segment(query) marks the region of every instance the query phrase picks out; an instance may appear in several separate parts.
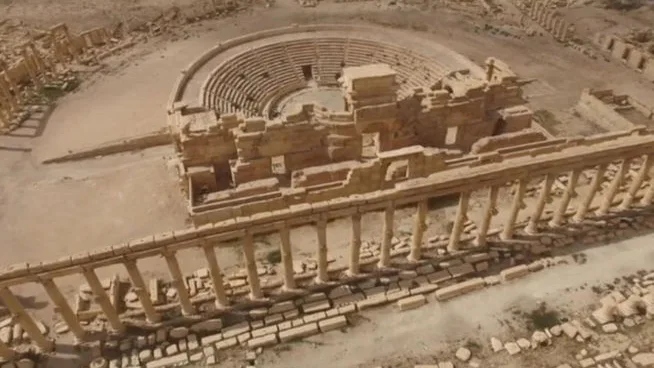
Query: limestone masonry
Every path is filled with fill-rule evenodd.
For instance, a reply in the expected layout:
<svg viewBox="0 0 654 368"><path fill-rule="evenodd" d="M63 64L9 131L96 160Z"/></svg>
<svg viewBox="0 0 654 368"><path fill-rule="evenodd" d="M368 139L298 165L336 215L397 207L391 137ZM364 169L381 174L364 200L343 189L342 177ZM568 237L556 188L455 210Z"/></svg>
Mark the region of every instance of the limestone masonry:
<svg viewBox="0 0 654 368"><path fill-rule="evenodd" d="M427 42L422 49L379 36L380 28L327 24L273 29L232 39L213 48L181 72L166 106L168 123L166 132L122 142L130 150L142 145L159 145L163 136L175 145L174 161L193 225L57 259L11 266L0 271L0 298L12 317L0 322L0 357L11 363L22 361L25 345L34 345L44 353L55 349L48 327L29 313L14 290L23 284L41 285L63 321L52 328L58 334L71 333L78 342L93 344L91 367L164 367L194 363L215 364L219 351L239 346L253 350L350 327L353 313L389 303L402 312L519 279L566 260L548 255L553 249L576 244L602 243L650 231L654 226L652 203L654 199L654 132L647 129L654 119L653 104L613 90L584 89L573 113L607 132L582 136L554 137L535 117L522 90L528 82L517 76L505 62L490 56L481 66L441 45ZM0 70L0 124L8 128L19 105L18 84L37 85L59 69L32 44L26 44L23 57L10 68ZM113 42L106 31L97 29L72 37L64 25L51 29L49 53L62 64L77 57L97 57L90 47ZM560 43L568 42L572 29L557 12L536 1L518 3L518 9L549 31ZM651 60L641 57L614 37L601 44L648 77ZM347 244L345 263L335 261L328 224L344 218ZM308 225L318 244L303 261L291 242L293 230ZM151 257L163 257L171 280L145 279L138 262ZM428 236L428 213L452 199L444 233ZM278 260L263 260L257 253L256 236L278 234ZM178 253L198 249L207 265L190 275L183 274ZM72 301L65 297L55 279L80 274L85 280ZM602 308L593 313L594 318L611 324L616 308L629 308L623 300L602 299ZM226 273L217 249L234 249L243 260L237 272ZM378 242L362 236L363 216L377 215L382 227ZM393 223L398 211L413 210L411 233L398 231ZM533 345L522 338L516 342L493 342L493 348L515 354ZM119 265L126 273L100 280L96 269ZM582 336L586 330L569 322L559 327L571 337ZM551 343L550 329L533 335L534 347ZM634 299L632 304L652 306L652 293ZM474 361L468 348L455 352L461 362ZM118 144L89 152L107 154L121 151Z"/></svg>

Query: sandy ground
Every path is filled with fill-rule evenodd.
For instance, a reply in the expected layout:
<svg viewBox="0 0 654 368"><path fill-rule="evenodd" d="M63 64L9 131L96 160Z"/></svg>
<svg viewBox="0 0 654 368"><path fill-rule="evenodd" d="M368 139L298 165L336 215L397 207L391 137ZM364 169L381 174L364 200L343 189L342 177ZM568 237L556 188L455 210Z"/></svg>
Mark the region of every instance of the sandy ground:
<svg viewBox="0 0 654 368"><path fill-rule="evenodd" d="M362 317L356 327L348 328L347 333L334 332L309 338L287 347L266 351L257 365L269 368L288 367L288 362L293 362L293 366L332 367L346 368L384 366L398 368L411 367L415 364L431 364L436 360L454 360L454 350L472 341L486 348L484 353L488 354L490 337L495 336L504 341L530 336L533 331L528 331L529 319L517 315L516 311L529 312L537 308L541 302L546 302L550 308L569 318L588 315L588 308L597 302L600 297L591 290L591 286L612 283L614 279L633 273L640 269L650 269L654 250L647 246L651 241L651 235L605 246L584 250L588 262L580 264L559 265L513 283L489 288L440 304L430 297L429 304L413 311L397 312L390 306L362 313ZM484 359L484 366L513 368L524 367L553 367L561 363L574 361L574 354L585 346L577 343L568 343L571 348L566 350L549 348L539 351L540 361L535 361L533 356L528 354L509 358L505 352L494 355L488 360ZM555 344L563 343L560 338Z"/></svg>
<svg viewBox="0 0 654 368"><path fill-rule="evenodd" d="M483 31L485 21L442 8L430 14L416 11L378 8L372 3L324 4L307 10L288 0L268 9L259 7L229 18L199 22L185 27L186 37L154 37L118 57L109 60L103 71L86 80L76 92L63 97L47 119L30 122L10 136L0 136L0 230L3 254L1 265L55 258L140 237L153 233L187 226L185 202L179 190L176 173L171 166L172 148L167 147L67 164L41 165L42 160L101 143L161 129L166 124L164 106L179 71L217 42L262 29L307 22L367 22L405 28L409 37L424 37L443 44L481 64L490 55L506 61L524 79L537 79L524 88L533 110L550 109L558 119L546 127L556 135L591 134L602 130L590 123L581 121L568 112L584 87L608 87L654 101L652 87L640 81L637 74L616 63L590 59L573 50L562 47L546 36L515 38ZM78 18L81 29L95 20L111 24L131 11L143 18L150 10L165 9L171 2L160 0L133 2L89 2L70 0L54 3L38 0L23 1L0 1L0 13L42 26ZM329 225L330 252L342 263L349 238L349 223L343 219ZM312 254L316 248L315 232L309 227L293 230L292 242L299 259ZM51 319L51 311L42 303L47 300L38 286L28 285L16 288L17 293L35 296L31 306L40 317ZM430 214L428 235L443 232L454 211L451 206ZM146 277L166 277L164 261L155 258L139 262ZM363 238L379 238L381 226L381 213L364 217ZM206 266L198 251L180 253L184 273ZM241 256L237 250L223 250L218 254L221 265L228 270L239 264ZM412 208L397 213L396 232L409 231L412 225ZM70 296L81 282L79 276L56 280ZM277 239L260 239L259 256L275 248ZM344 365L362 362L353 358L351 353L342 353ZM99 269L100 276L105 277L122 269ZM473 199L472 208L480 209L481 204ZM47 22L43 20L48 11L54 15ZM511 197L503 196L503 204L508 204ZM399 317L410 320L410 313ZM353 332L370 328L364 325Z"/></svg>

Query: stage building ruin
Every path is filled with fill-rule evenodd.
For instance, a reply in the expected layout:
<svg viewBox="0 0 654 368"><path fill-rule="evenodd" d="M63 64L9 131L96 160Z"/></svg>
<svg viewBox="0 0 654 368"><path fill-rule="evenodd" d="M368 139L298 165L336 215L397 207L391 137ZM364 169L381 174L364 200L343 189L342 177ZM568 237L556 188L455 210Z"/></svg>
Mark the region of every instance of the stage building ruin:
<svg viewBox="0 0 654 368"><path fill-rule="evenodd" d="M169 123L180 161L179 169L183 186L188 195L189 212L196 225L228 219L236 215L249 215L284 208L295 204L308 203L389 188L404 180L427 176L448 168L447 160L459 158L482 138L518 132L532 127L531 110L525 106L517 76L500 60L489 58L483 71L466 69L441 72L441 77L425 84L415 81L410 90L400 81L413 76L405 68L382 63L327 68L322 58L318 60L317 81L294 82L269 101L279 101L290 91L338 85L343 105L339 110L331 110L316 102L307 102L282 115L272 113L270 102L258 104L267 106L260 117L244 107L234 112L234 105L206 104L204 108L177 104L171 113ZM296 70L282 70L278 72L302 74L316 65L295 63ZM385 45L371 43L374 51L392 58ZM212 72L225 80L223 68L234 63L229 59ZM304 42L312 48L320 39ZM242 74L239 79L246 81L253 76ZM338 79L328 80L325 76L333 73ZM277 77L270 71L269 78Z"/></svg>
<svg viewBox="0 0 654 368"><path fill-rule="evenodd" d="M483 68L438 45L434 50L441 58L432 59L370 38L343 36L345 26L288 27L246 36L220 45L182 71L168 104L170 134L178 153L180 175L195 226L168 231L54 260L12 266L0 271L0 298L12 315L11 322L39 348L49 352L55 346L12 289L25 284L41 285L71 334L79 341L94 339L92 328L111 331L102 350L117 366L117 356L150 367L189 363L195 357L239 345L254 349L347 326L346 314L391 302L406 306L417 296L434 292L437 302L536 272L545 267L541 260L515 265L513 254L541 255L556 247L626 237L652 229L654 134L623 115L626 106L651 120L651 109L625 96L606 91L585 90L577 109L585 119L598 120L597 111L612 124L622 124L619 131L585 137L553 138L532 121L532 112L525 106L518 77L501 61L490 57ZM450 227L447 232L426 240L427 218L431 199L457 198ZM315 268L295 267L298 256L291 243L293 229L309 225L316 235ZM280 260L271 273L256 256L256 235L278 233ZM347 256L343 265L329 262L333 235L327 229L328 221L347 219ZM138 261L161 256L170 274L169 282L146 282ZM207 266L190 276L182 274L178 253L199 249ZM362 217L373 213L382 214L379 244L368 243L362 234ZM73 302L66 299L56 280L77 274L87 280ZM412 210L412 232L397 244L394 219L399 208ZM236 274L225 274L217 248L235 249L244 262ZM306 100L293 109L282 109L290 94L320 95L325 90L332 107ZM125 269L126 279L99 280L97 269L119 265ZM0 340L0 357L10 361L20 355L12 344ZM471 196L482 193L478 216L472 216ZM165 346L183 346L187 350L154 357ZM240 323L222 316L233 310L244 312ZM508 203L500 204L499 190L507 189ZM128 355L130 345L151 353Z"/></svg>

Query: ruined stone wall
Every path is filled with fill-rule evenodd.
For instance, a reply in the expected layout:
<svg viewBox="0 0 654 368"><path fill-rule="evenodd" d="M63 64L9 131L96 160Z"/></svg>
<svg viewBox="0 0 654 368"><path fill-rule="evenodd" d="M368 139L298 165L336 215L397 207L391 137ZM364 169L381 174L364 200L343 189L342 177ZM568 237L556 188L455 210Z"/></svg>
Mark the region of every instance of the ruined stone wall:
<svg viewBox="0 0 654 368"><path fill-rule="evenodd" d="M21 107L31 96L40 94L44 86L51 86L57 83L67 82L68 66L74 63L88 64L96 63L121 49L133 45L131 41L120 42L119 40L111 38L107 30L103 28L95 28L76 35L69 32L66 24L61 24L51 28L45 36L36 37L21 45L16 53L0 55L0 132L4 132L17 127L21 121Z"/></svg>
<svg viewBox="0 0 654 368"><path fill-rule="evenodd" d="M638 72L642 73L643 77L648 80L654 82L654 57L643 50L639 49L635 45L628 43L623 39L616 35L609 35L601 33L597 33L593 39L595 44L603 51L608 54L614 59L621 62L628 67Z"/></svg>
<svg viewBox="0 0 654 368"><path fill-rule="evenodd" d="M393 259L408 257L408 267L431 278L430 283L450 279L464 281L456 285L439 285L436 299L440 301L486 286L484 279L462 277L487 270L487 243L495 242L508 245L520 233L541 238L570 223L578 223L591 216L604 229L625 229L613 220L640 216L635 225L643 227L645 220L639 214L650 210L654 196L654 182L650 171L654 157L654 135L640 128L629 131L550 142L539 142L479 155L469 155L447 161L449 168L425 177L430 159L418 146L390 153L348 175L348 181L367 185L371 173L390 162L390 155L409 157L407 178L386 189L327 200L303 202L251 215L239 213L223 221L192 228L166 232L52 261L15 265L0 271L0 297L31 341L43 350L51 350L53 345L13 292L16 286L33 282L42 285L68 327L77 338L84 339L90 331L79 320L89 321L100 315L105 327L121 335L130 326L157 326L175 309L194 323L213 317L199 312L201 304L212 303L220 310L230 305L246 309L271 307L287 297L284 291L305 287L314 276L320 283L360 281L369 278L365 273L381 273L391 265ZM423 238L429 199L458 194L459 202L450 233L425 242ZM314 272L296 271L290 233L293 227L314 224L319 239ZM325 231L327 220L349 218L352 225L349 259L346 266L330 267L328 259L329 249ZM281 242L281 278L260 271L255 253L254 235L279 231ZM162 255L170 271L171 281L164 301L160 283L146 285L136 260ZM131 293L128 312L118 303L120 283L117 279L106 283L99 280L95 268L121 264L128 272ZM54 279L80 273L85 277L83 307L76 313L55 283ZM364 245L361 238L361 215L378 211L384 211L384 235L380 247ZM244 254L244 277L225 279L214 247L238 248ZM397 207L416 205L414 232L401 247L394 240L393 214ZM200 248L207 260L207 269L188 280L181 272L176 252ZM258 331L260 326L253 329L250 325L234 335L200 333L203 343L221 343L239 334L245 334L234 342L258 346L266 332ZM560 246L584 239L611 239L607 235L586 226L575 225L578 239L548 240L533 248L534 252L547 250L548 243ZM488 191L489 195L481 221L473 224L466 219L471 191ZM443 270L425 266L426 250L440 249L434 257L442 265L443 260L461 258L463 262ZM586 170L593 174L590 186L573 208L569 208L580 176ZM497 207L497 189L508 184L515 186L510 207ZM339 296L330 294L330 301L320 308L314 302L326 299L306 300L301 312L307 315L330 307ZM537 269L519 265L499 273L506 281ZM272 332L270 343L289 340L293 330L287 333ZM1 341L0 356L11 360L17 353ZM544 211L544 205L556 191L560 198L552 210ZM560 190L554 187L554 178L564 176L567 184ZM521 205L527 193L537 198L532 206ZM491 219L495 216L503 220L500 228L490 229ZM531 179L544 179L536 190L527 187ZM529 221L516 221L519 211L529 212ZM395 301L413 294L407 289ZM262 317L280 313L266 310ZM264 322L276 327L278 319ZM597 206L591 203L596 196L600 199ZM274 300L262 302L264 295Z"/></svg>
<svg viewBox="0 0 654 368"><path fill-rule="evenodd" d="M634 124L630 121L618 113L617 109L623 109L629 106L628 96L616 96L612 90L596 90L584 89L578 103L574 108L582 117L599 125L607 130L611 130L620 129L624 130L633 128Z"/></svg>

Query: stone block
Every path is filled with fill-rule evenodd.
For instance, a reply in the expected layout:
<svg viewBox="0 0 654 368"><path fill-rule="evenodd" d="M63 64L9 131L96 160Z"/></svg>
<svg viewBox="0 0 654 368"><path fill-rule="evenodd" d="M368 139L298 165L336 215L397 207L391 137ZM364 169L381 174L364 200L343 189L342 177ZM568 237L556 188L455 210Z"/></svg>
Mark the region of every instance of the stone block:
<svg viewBox="0 0 654 368"><path fill-rule="evenodd" d="M411 295L409 290L404 290L398 289L395 291L391 292L387 292L386 299L387 297L388 302L394 302L400 299L407 297Z"/></svg>
<svg viewBox="0 0 654 368"><path fill-rule="evenodd" d="M337 306L345 305L358 302L359 301L365 299L365 297L362 293L358 292L360 293L356 293L338 298L338 299L333 300L334 305Z"/></svg>
<svg viewBox="0 0 654 368"><path fill-rule="evenodd" d="M271 325L273 326L263 327L265 328L256 329L252 331L252 336L253 338L260 337L265 335L274 334L278 331L278 326L276 325Z"/></svg>
<svg viewBox="0 0 654 368"><path fill-rule="evenodd" d="M436 291L436 296L437 300L442 301L446 300L474 291L484 288L485 284L484 280L481 278L474 278L469 280L459 283L445 287Z"/></svg>
<svg viewBox="0 0 654 368"><path fill-rule="evenodd" d="M424 295L420 294L419 295L415 295L407 298L401 299L396 303L400 311L403 311L417 308L425 304L426 304L426 299Z"/></svg>
<svg viewBox="0 0 654 368"><path fill-rule="evenodd" d="M268 312L270 314L282 313L296 308L293 302L293 301L288 300L290 301L286 301L273 304L269 309Z"/></svg>
<svg viewBox="0 0 654 368"><path fill-rule="evenodd" d="M169 334L170 338L178 340L179 339L185 338L188 334L189 332L188 328L184 327L175 327L170 330Z"/></svg>
<svg viewBox="0 0 654 368"><path fill-rule="evenodd" d="M255 349L261 347L271 346L277 344L278 340L276 334L272 333L274 334L270 334L262 336L256 337L248 341L248 347L251 349Z"/></svg>
<svg viewBox="0 0 654 368"><path fill-rule="evenodd" d="M156 360L150 362L146 364L146 368L162 368L175 366L180 365L187 365L189 362L188 356L185 352L184 353L178 354L166 357Z"/></svg>
<svg viewBox="0 0 654 368"><path fill-rule="evenodd" d="M269 325L276 324L283 321L284 319L283 315L281 313L277 313L279 314L270 315L264 318L264 321L265 325Z"/></svg>
<svg viewBox="0 0 654 368"><path fill-rule="evenodd" d="M229 348L238 345L238 341L235 337L217 342L214 346L216 350L221 350Z"/></svg>
<svg viewBox="0 0 654 368"><path fill-rule="evenodd" d="M210 335L201 338L201 345L205 346L213 344L222 340L223 340L223 336L222 333L216 333L218 334Z"/></svg>
<svg viewBox="0 0 654 368"><path fill-rule="evenodd" d="M448 271L446 270L442 270L431 274L428 274L427 277L430 283L439 283L451 279L452 277Z"/></svg>
<svg viewBox="0 0 654 368"><path fill-rule="evenodd" d="M315 313L304 316L302 319L304 322L305 323L309 323L318 321L327 317L325 312L317 312L319 313Z"/></svg>
<svg viewBox="0 0 654 368"><path fill-rule="evenodd" d="M220 331L223 325L221 319L217 318L218 319L211 319L200 322L192 325L190 330L195 333L205 333L209 332Z"/></svg>
<svg viewBox="0 0 654 368"><path fill-rule="evenodd" d="M363 310L377 306L382 305L388 302L386 295L382 294L378 295L376 295L363 300L356 303L356 308L359 310Z"/></svg>
<svg viewBox="0 0 654 368"><path fill-rule="evenodd" d="M344 314L355 313L357 310L355 305L353 304L348 305L339 307L338 306L338 310L339 314Z"/></svg>
<svg viewBox="0 0 654 368"><path fill-rule="evenodd" d="M410 294L413 295L424 294L428 294L437 290L440 287L437 285L431 284L427 284L411 289L410 290Z"/></svg>
<svg viewBox="0 0 654 368"><path fill-rule="evenodd" d="M425 264L427 265L420 266L415 269L417 270L415 270L418 275L426 275L435 272L435 269L433 265L431 264Z"/></svg>
<svg viewBox="0 0 654 368"><path fill-rule="evenodd" d="M347 320L345 316L336 316L338 317L329 318L318 322L318 325L321 332L325 332L333 330L342 328L347 326Z"/></svg>
<svg viewBox="0 0 654 368"><path fill-rule="evenodd" d="M307 324L302 326L279 332L279 338L281 342L286 342L316 334L319 332L318 324L314 322L314 323Z"/></svg>
<svg viewBox="0 0 654 368"><path fill-rule="evenodd" d="M323 301L318 301L305 304L302 307L304 313L312 313L329 309L331 306L329 300L321 300Z"/></svg>
<svg viewBox="0 0 654 368"><path fill-rule="evenodd" d="M228 327L223 328L223 332L222 333L224 338L227 338L234 337L243 333L250 331L250 327L249 322L245 321Z"/></svg>
<svg viewBox="0 0 654 368"><path fill-rule="evenodd" d="M463 264L455 266L450 267L446 270L451 274L453 278L461 277L475 272L474 268L471 264L467 263L463 263Z"/></svg>
<svg viewBox="0 0 654 368"><path fill-rule="evenodd" d="M529 270L527 266L525 265L520 265L514 267L508 268L500 272L500 275L503 281L507 281L515 279L526 276L528 273L529 275Z"/></svg>

